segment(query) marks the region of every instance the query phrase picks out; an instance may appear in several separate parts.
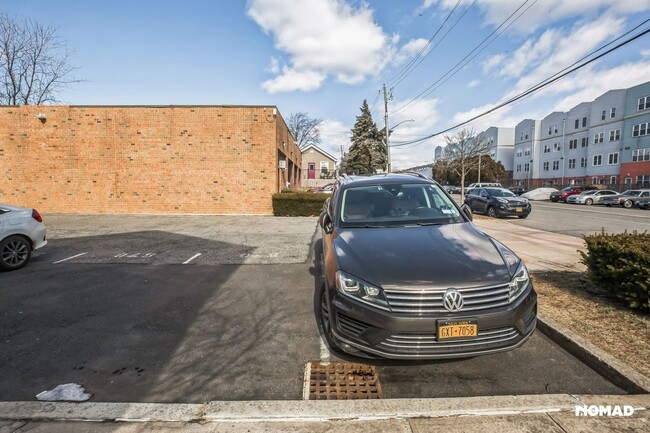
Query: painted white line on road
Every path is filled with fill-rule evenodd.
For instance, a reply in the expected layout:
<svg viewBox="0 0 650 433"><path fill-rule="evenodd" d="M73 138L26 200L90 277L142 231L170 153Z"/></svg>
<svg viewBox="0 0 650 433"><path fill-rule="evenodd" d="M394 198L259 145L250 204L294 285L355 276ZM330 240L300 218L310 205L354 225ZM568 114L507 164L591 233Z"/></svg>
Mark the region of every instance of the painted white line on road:
<svg viewBox="0 0 650 433"><path fill-rule="evenodd" d="M305 365L304 377L303 382L303 400L309 400L310 385L311 367L311 362L307 362Z"/></svg>
<svg viewBox="0 0 650 433"><path fill-rule="evenodd" d="M320 336L320 361L324 363L329 362L330 360L330 353L328 348L325 342L324 341L323 336Z"/></svg>
<svg viewBox="0 0 650 433"><path fill-rule="evenodd" d="M188 264L192 261L198 257L202 255L202 253L198 253L196 254L181 264Z"/></svg>
<svg viewBox="0 0 650 433"><path fill-rule="evenodd" d="M85 252L60 260L52 263L55 264L56 264L70 260L84 255L88 253L86 252Z"/></svg>

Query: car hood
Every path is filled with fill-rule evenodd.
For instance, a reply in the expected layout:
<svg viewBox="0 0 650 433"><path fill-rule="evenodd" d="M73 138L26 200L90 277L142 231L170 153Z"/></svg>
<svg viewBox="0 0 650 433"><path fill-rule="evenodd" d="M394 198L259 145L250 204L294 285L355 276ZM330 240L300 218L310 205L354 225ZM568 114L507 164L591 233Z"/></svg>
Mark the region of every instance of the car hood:
<svg viewBox="0 0 650 433"><path fill-rule="evenodd" d="M467 287L509 283L510 277L509 271L501 255L489 237L476 228L472 223L461 223L433 226L421 226L341 229L335 238L334 243L339 269L372 283L387 288L400 288Z"/></svg>
<svg viewBox="0 0 650 433"><path fill-rule="evenodd" d="M526 205L528 202L528 200L524 198L516 197L504 197L508 202L509 204L514 205Z"/></svg>

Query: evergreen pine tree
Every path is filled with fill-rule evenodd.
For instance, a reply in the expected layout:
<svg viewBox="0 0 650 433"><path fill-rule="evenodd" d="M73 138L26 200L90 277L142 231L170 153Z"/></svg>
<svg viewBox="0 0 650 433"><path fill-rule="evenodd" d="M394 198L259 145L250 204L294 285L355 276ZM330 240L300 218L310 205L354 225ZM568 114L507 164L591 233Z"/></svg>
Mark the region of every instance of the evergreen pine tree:
<svg viewBox="0 0 650 433"><path fill-rule="evenodd" d="M346 169L347 173L352 174L372 174L380 170L386 170L387 162L386 147L382 140L382 135L372 117L366 100L364 100L361 109L361 115L357 116L355 124L352 129L351 144L347 160Z"/></svg>

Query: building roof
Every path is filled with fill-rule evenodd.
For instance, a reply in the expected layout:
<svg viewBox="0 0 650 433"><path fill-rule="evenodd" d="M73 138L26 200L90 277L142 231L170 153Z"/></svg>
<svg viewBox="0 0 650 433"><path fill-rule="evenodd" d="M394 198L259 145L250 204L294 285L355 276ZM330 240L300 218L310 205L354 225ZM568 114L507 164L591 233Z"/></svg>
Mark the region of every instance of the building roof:
<svg viewBox="0 0 650 433"><path fill-rule="evenodd" d="M302 149L301 152L302 154L311 149L312 149L322 154L335 162L338 162L337 158L336 158L325 151L319 147L313 144L311 144Z"/></svg>

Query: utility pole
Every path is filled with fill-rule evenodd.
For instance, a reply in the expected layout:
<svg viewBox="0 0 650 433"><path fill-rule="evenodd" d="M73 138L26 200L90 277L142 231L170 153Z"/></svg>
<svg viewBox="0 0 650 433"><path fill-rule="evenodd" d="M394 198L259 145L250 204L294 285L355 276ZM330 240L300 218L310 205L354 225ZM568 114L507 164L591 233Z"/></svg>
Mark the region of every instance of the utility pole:
<svg viewBox="0 0 650 433"><path fill-rule="evenodd" d="M391 171L391 167L390 144L389 137L388 114L388 96L385 83L383 86L384 101L385 113L385 141L386 145L387 167L387 172L390 173Z"/></svg>
<svg viewBox="0 0 650 433"><path fill-rule="evenodd" d="M478 167L478 178L477 182L480 183L481 181L481 155L479 152Z"/></svg>

